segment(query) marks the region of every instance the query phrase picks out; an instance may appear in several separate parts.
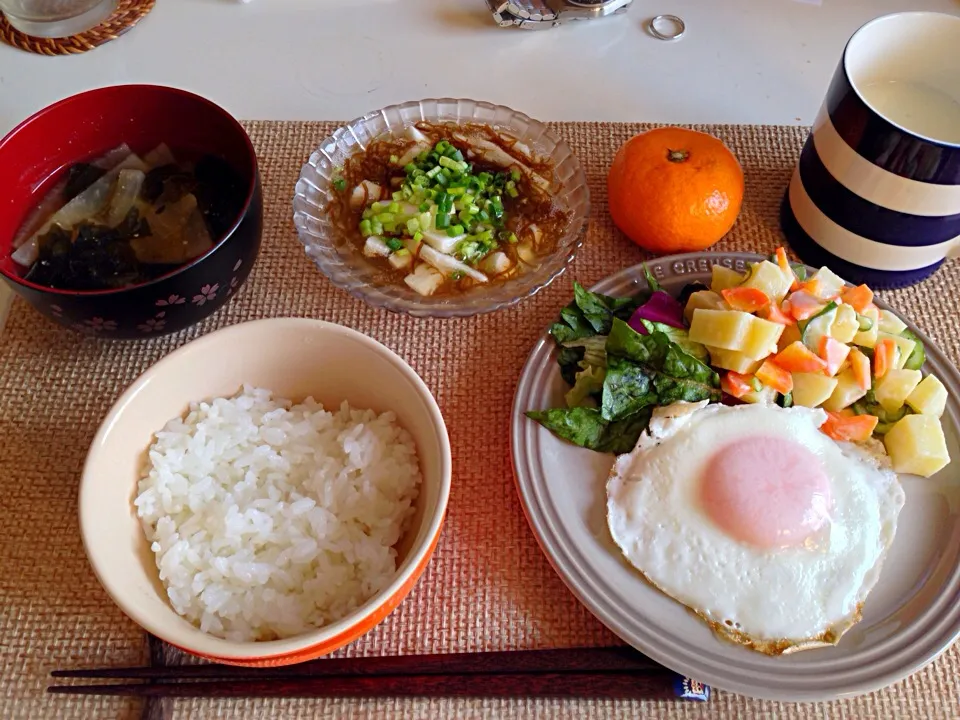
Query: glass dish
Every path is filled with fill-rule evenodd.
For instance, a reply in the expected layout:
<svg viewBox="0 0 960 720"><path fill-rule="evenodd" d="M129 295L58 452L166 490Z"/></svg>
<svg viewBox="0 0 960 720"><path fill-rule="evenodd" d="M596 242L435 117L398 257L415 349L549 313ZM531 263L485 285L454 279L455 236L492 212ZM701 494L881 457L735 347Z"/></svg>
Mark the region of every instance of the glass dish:
<svg viewBox="0 0 960 720"><path fill-rule="evenodd" d="M13 27L30 36L56 38L69 36L86 31L100 24L110 16L118 5L118 0L0 0L0 9Z"/></svg>
<svg viewBox="0 0 960 720"><path fill-rule="evenodd" d="M589 212L589 194L583 169L567 144L543 124L507 107L465 99L428 99L391 106L367 114L338 129L322 142L303 167L297 185L293 204L295 226L308 255L335 285L373 306L419 317L466 317L510 307L541 290L564 272L584 240ZM362 151L375 139L385 134L394 134L422 120L482 123L513 136L533 149L534 154L552 159L554 168L554 182L561 187L554 198L570 215L570 221L554 252L545 257L538 268L508 281L454 295L423 297L404 285L385 285L375 281L377 270L362 254L358 248L333 227L327 216L331 177L349 155Z"/></svg>

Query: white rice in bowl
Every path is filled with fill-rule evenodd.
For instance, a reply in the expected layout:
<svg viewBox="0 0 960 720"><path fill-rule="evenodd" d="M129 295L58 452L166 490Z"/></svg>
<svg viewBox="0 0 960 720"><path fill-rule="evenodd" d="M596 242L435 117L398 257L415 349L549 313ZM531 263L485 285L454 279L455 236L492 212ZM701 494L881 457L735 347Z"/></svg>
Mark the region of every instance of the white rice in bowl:
<svg viewBox="0 0 960 720"><path fill-rule="evenodd" d="M269 390L246 387L237 396L192 404L186 417L169 421L150 448L135 505L173 609L207 633L234 641L273 640L301 634L342 618L389 585L396 573L396 545L409 523L422 478L412 437L398 424L394 414L352 409L345 401L337 412L328 412L310 397L300 404L274 397Z"/></svg>

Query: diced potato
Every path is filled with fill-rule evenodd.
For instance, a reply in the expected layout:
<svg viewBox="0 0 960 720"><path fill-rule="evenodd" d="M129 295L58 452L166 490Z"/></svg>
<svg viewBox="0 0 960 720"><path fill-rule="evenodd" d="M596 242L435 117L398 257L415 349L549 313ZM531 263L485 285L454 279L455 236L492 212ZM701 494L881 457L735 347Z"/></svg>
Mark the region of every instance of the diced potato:
<svg viewBox="0 0 960 720"><path fill-rule="evenodd" d="M752 391L744 395L739 399L744 402L754 404L775 404L778 394L776 390L770 387L764 386L758 391Z"/></svg>
<svg viewBox="0 0 960 720"><path fill-rule="evenodd" d="M823 300L829 300L834 298L839 295L845 286L846 282L827 267L821 267L812 277L818 281L815 295Z"/></svg>
<svg viewBox="0 0 960 720"><path fill-rule="evenodd" d="M879 310L876 308L869 308L862 314L873 322L872 327L868 330L858 332L853 339L853 344L863 347L872 348L875 346L879 329Z"/></svg>
<svg viewBox="0 0 960 720"><path fill-rule="evenodd" d="M776 345L785 326L758 318L746 312L730 310L724 311L697 308L693 313L689 333L690 341L727 350L737 350L753 360L760 360L766 357Z"/></svg>
<svg viewBox="0 0 960 720"><path fill-rule="evenodd" d="M905 337L890 334L881 330L878 333L878 339L888 338L893 341L897 348L897 351L894 364L894 368L899 369L903 368L916 346L916 342Z"/></svg>
<svg viewBox="0 0 960 720"><path fill-rule="evenodd" d="M716 293L720 293L722 290L731 288L740 285L744 278L744 275L737 271L727 267L718 264L712 266L711 272L712 272L711 290Z"/></svg>
<svg viewBox="0 0 960 720"><path fill-rule="evenodd" d="M741 352L752 359L760 360L777 351L778 342L784 330L783 325L752 316L752 320L748 334L744 341Z"/></svg>
<svg viewBox="0 0 960 720"><path fill-rule="evenodd" d="M794 278L786 275L779 266L766 260L753 265L746 280L742 283L743 287L750 287L760 289L770 298L779 304L788 292Z"/></svg>
<svg viewBox="0 0 960 720"><path fill-rule="evenodd" d="M778 352L783 350L794 342L801 340L801 334L797 324L786 326L778 341Z"/></svg>
<svg viewBox="0 0 960 720"><path fill-rule="evenodd" d="M846 408L866 395L867 391L860 386L850 367L836 375L837 385L828 399L821 406L828 411L837 412Z"/></svg>
<svg viewBox="0 0 960 720"><path fill-rule="evenodd" d="M830 398L838 385L838 379L817 373L799 373L793 373L794 388L792 394L794 404L811 408L818 407Z"/></svg>
<svg viewBox="0 0 960 720"><path fill-rule="evenodd" d="M847 304L840 304L837 309L837 313L829 332L830 336L843 343L851 343L856 335L859 331L859 324L856 312L853 307Z"/></svg>
<svg viewBox="0 0 960 720"><path fill-rule="evenodd" d="M908 397L923 379L920 370L889 369L877 383L874 392L877 401L887 413L894 413L902 407Z"/></svg>
<svg viewBox="0 0 960 720"><path fill-rule="evenodd" d="M689 340L709 346L740 351L749 330L753 316L748 313L740 311L703 309L699 308L693 312L689 331Z"/></svg>
<svg viewBox="0 0 960 720"><path fill-rule="evenodd" d="M689 298L684 310L684 316L688 323L691 322L692 316L696 309L725 310L730 310L729 306L721 296L716 292L708 290L693 292Z"/></svg>
<svg viewBox="0 0 960 720"><path fill-rule="evenodd" d="M942 416L948 396L946 388L936 376L931 374L924 378L906 398L906 404L918 413L938 417Z"/></svg>
<svg viewBox="0 0 960 720"><path fill-rule="evenodd" d="M713 347L708 347L707 349L710 355L710 364L717 367L733 371L744 375L753 374L760 366L762 361L758 360L754 360L739 352Z"/></svg>
<svg viewBox="0 0 960 720"><path fill-rule="evenodd" d="M894 335L900 335L908 326L898 316L891 312L886 310L879 310L879 330Z"/></svg>
<svg viewBox="0 0 960 720"><path fill-rule="evenodd" d="M884 443L895 472L915 474L924 477L930 477L948 464L950 460L945 438L939 419L931 415L916 414L903 417L884 435Z"/></svg>

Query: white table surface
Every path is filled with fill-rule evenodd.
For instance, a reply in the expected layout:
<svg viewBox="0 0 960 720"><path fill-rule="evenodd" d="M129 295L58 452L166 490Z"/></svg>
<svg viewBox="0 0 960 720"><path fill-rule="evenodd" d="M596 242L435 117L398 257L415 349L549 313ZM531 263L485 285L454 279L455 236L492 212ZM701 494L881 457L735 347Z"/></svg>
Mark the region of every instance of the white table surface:
<svg viewBox="0 0 960 720"><path fill-rule="evenodd" d="M0 134L55 100L92 87L130 82L159 83L182 87L209 97L242 119L347 119L392 103L423 97L466 96L505 104L544 120L642 121L672 123L811 124L848 36L866 21L879 15L906 10L934 10L960 14L960 0L636 0L626 15L537 32L499 29L481 0L254 0L247 5L233 0L162 0L142 22L122 38L82 55L50 58L34 55L0 44ZM661 42L646 33L646 20L659 13L679 14L687 23L687 33L678 42Z"/></svg>

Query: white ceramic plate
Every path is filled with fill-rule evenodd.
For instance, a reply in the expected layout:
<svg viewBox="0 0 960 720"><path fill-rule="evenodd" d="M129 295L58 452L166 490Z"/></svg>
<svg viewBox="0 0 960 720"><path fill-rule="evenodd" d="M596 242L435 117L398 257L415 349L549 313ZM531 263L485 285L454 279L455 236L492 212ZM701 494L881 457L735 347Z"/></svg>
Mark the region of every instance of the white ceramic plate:
<svg viewBox="0 0 960 720"><path fill-rule="evenodd" d="M540 545L572 592L610 629L629 644L674 671L725 690L761 698L790 701L821 701L872 692L906 677L933 660L960 636L960 375L950 362L907 318L903 318L926 345L927 361L923 371L936 373L952 395L942 421L953 463L930 479L901 475L907 498L893 545L876 587L866 601L862 621L844 636L838 646L771 658L716 638L709 628L684 607L648 585L622 557L607 529L605 484L613 458L564 443L522 413L527 410L562 406L566 387L555 361L555 343L546 333L536 345L521 375L512 412L512 452L518 489L527 517ZM761 257L742 253L702 253L662 258L647 264L666 290L676 295L687 282L709 282L711 265L719 263L741 270ZM619 297L647 289L640 265L613 275L591 289Z"/></svg>

